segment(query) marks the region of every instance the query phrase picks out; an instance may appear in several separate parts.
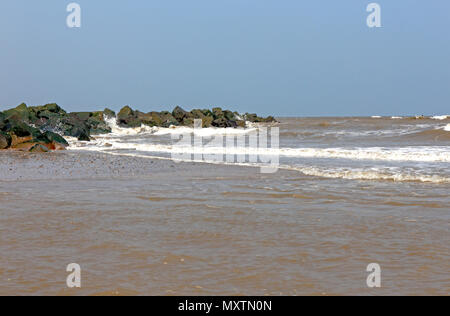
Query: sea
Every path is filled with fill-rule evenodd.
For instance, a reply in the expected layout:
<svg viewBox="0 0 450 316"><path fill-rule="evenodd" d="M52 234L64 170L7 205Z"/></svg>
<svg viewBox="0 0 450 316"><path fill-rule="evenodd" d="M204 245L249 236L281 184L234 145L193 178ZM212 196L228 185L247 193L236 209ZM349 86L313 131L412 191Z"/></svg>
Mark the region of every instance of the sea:
<svg viewBox="0 0 450 316"><path fill-rule="evenodd" d="M278 118L279 124L268 126L250 124L247 129L174 127L170 128L147 127L125 128L117 126L115 119L108 120L113 133L95 136L91 142L80 142L73 138L67 151L44 154L0 153L0 294L5 295L294 295L450 295L450 116L420 117L375 117ZM68 288L66 266L75 262L81 266L81 288ZM373 272L367 269L373 263L380 267L381 287L371 287L367 279Z"/></svg>

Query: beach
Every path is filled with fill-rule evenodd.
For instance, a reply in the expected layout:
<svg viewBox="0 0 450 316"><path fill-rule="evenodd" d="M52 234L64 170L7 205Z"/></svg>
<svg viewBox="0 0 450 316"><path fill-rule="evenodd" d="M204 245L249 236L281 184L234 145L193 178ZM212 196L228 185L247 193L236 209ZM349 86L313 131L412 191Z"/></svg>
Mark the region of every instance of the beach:
<svg viewBox="0 0 450 316"><path fill-rule="evenodd" d="M175 162L170 160L170 151L163 151L168 141L153 133L96 137L90 144L71 140L70 150L46 153L0 152L0 295L320 295L446 295L450 294L449 263L449 194L446 123L436 120L392 123L393 119L366 118L359 126L349 119L309 119L309 126L292 119L280 120L280 150L297 147L295 152L281 157L279 171L263 175L256 166L199 162ZM76 263L81 266L82 288L69 290L66 285L66 265ZM367 288L367 265L374 262L382 268L382 288ZM116 146L116 144L154 144L157 136L159 151L140 150L135 146ZM351 151L348 157L342 157L330 148ZM326 158L303 153L312 148ZM394 159L385 159L388 150L395 153ZM355 157L355 149L365 154L362 158ZM354 134L347 133L351 122ZM369 156L375 147L381 150ZM362 169L369 173L356 173Z"/></svg>

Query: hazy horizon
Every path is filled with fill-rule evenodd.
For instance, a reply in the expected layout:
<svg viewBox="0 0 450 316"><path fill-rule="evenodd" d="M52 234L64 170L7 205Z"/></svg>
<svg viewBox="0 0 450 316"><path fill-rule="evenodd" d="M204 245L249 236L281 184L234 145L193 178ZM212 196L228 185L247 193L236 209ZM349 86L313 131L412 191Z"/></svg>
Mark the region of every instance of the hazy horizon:
<svg viewBox="0 0 450 316"><path fill-rule="evenodd" d="M137 1L124 3L79 0L82 24L80 29L68 29L66 7L71 1L50 0L44 3L19 0L6 0L0 3L0 69L0 83L3 92L0 96L0 109L12 108L23 102L34 105L56 102L68 111L87 111L108 107L116 111L125 105L144 111L172 110L177 105L187 109L217 106L234 110L282 117L447 115L450 110L450 43L448 39L450 2L442 0L431 3L423 1L375 1L381 5L382 27L370 29L366 24L366 7L371 1L312 1L304 2L285 0L282 7L277 2L262 0L214 2L204 0L182 1Z"/></svg>

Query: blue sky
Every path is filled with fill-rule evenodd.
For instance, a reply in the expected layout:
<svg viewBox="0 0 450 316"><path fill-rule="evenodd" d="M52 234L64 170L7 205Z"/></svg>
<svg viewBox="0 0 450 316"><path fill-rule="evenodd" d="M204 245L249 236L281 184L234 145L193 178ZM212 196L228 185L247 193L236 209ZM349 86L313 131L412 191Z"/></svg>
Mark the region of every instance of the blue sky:
<svg viewBox="0 0 450 316"><path fill-rule="evenodd" d="M382 9L382 28L371 29L366 26L366 6L373 1L355 0L338 1L334 0L141 0L127 1L77 0L82 9L82 28L70 30L66 25L66 6L73 1L55 0L36 1L22 0L1 0L0 8L0 110L24 102L31 105L56 102L70 111L92 110L107 107L118 109L126 104L144 111L170 109L179 104L186 108L220 106L240 111L283 116L310 116L450 114L450 0L377 0Z"/></svg>

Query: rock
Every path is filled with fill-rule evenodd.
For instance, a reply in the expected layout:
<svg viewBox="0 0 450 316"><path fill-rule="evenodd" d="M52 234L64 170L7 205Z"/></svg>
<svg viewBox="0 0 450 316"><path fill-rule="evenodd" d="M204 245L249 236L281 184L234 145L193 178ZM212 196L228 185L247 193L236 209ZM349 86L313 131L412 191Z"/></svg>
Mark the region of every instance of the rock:
<svg viewBox="0 0 450 316"><path fill-rule="evenodd" d="M217 107L212 109L195 109L189 112L178 106L171 112L166 111L145 113L135 110L128 106L123 107L118 114L106 107L103 111L85 112L76 112L68 113L55 103L29 107L24 103L12 109L0 113L0 149L12 148L22 150L34 150L39 151L44 150L39 145L43 146L50 150L57 150L66 148L68 144L64 136L75 137L82 141L89 141L92 135L110 133L111 128L105 119L116 118L119 125L125 127L138 127L142 125L163 127L178 126L193 126L195 119L202 119L202 127L245 127L247 121L256 123L277 122L272 116L265 118L259 117L255 114L246 114L242 116L237 113Z"/></svg>
<svg viewBox="0 0 450 316"><path fill-rule="evenodd" d="M179 123L173 116L170 112L164 111L162 112L160 112L160 116L162 123L161 127L163 127L167 128L171 126L178 126L179 124Z"/></svg>
<svg viewBox="0 0 450 316"><path fill-rule="evenodd" d="M119 123L125 123L132 117L134 117L134 111L128 106L124 106L119 112L117 116L117 119Z"/></svg>
<svg viewBox="0 0 450 316"><path fill-rule="evenodd" d="M161 115L159 114L161 113L155 112L151 112L153 124L155 126L162 126L163 122L163 119Z"/></svg>
<svg viewBox="0 0 450 316"><path fill-rule="evenodd" d="M182 122L187 116L188 111L187 113L184 109L178 106L173 110L172 115L178 122Z"/></svg>
<svg viewBox="0 0 450 316"><path fill-rule="evenodd" d="M187 117L183 119L182 124L183 126L187 126L192 127L194 126L194 119L191 118L187 118Z"/></svg>
<svg viewBox="0 0 450 316"><path fill-rule="evenodd" d="M242 120L237 120L239 121L236 121L238 127L241 128L246 128L246 122Z"/></svg>
<svg viewBox="0 0 450 316"><path fill-rule="evenodd" d="M83 129L78 127L74 127L74 129L72 129L72 134L71 136L75 137L80 141L90 141L89 133L84 130Z"/></svg>
<svg viewBox="0 0 450 316"><path fill-rule="evenodd" d="M136 115L136 120L138 124L138 126L145 125L152 126L156 126L156 124L151 113L144 113L139 111L135 111Z"/></svg>
<svg viewBox="0 0 450 316"><path fill-rule="evenodd" d="M224 114L221 108L219 107L215 107L217 108L213 108L212 111L214 119L216 120L224 117Z"/></svg>
<svg viewBox="0 0 450 316"><path fill-rule="evenodd" d="M66 111L65 111L55 103L50 103L52 104L48 104L41 106L30 107L29 109L39 115L40 113L45 112L62 115L66 114Z"/></svg>
<svg viewBox="0 0 450 316"><path fill-rule="evenodd" d="M44 135L49 141L53 143L58 144L65 147L69 146L68 142L61 136L58 134L51 132L48 131L44 133Z"/></svg>
<svg viewBox="0 0 450 316"><path fill-rule="evenodd" d="M92 113L90 112L73 112L68 115L76 117L78 120L83 121L87 121L92 115Z"/></svg>
<svg viewBox="0 0 450 316"><path fill-rule="evenodd" d="M197 109L195 109L190 112L193 118L196 119L202 119L206 117L206 115L202 112L204 111Z"/></svg>
<svg viewBox="0 0 450 316"><path fill-rule="evenodd" d="M126 127L138 127L142 124L138 121L138 113L132 110L129 106L124 106L120 111L117 116L117 123L119 126Z"/></svg>
<svg viewBox="0 0 450 316"><path fill-rule="evenodd" d="M112 114L108 112L106 116L104 111L99 111L97 112L91 112L89 117L86 122L86 123L89 128L89 136L93 134L103 134L110 133L111 131L111 127L106 123L105 118L106 117L107 118ZM115 112L111 112L114 113L114 118L115 116Z"/></svg>
<svg viewBox="0 0 450 316"><path fill-rule="evenodd" d="M204 128L208 128L212 126L213 121L213 117L211 116L204 116L206 117L202 118L202 127Z"/></svg>
<svg viewBox="0 0 450 316"><path fill-rule="evenodd" d="M265 121L267 123L273 123L277 122L275 118L272 116L270 116L262 120Z"/></svg>
<svg viewBox="0 0 450 316"><path fill-rule="evenodd" d="M4 119L7 120L25 122L27 123L30 122L30 115L29 110L26 104L24 103L23 103L13 109L7 110L3 112L4 116Z"/></svg>
<svg viewBox="0 0 450 316"><path fill-rule="evenodd" d="M223 128L232 127L237 127L237 125L236 121L230 121L223 117L218 119L217 119L212 122L212 126L217 127Z"/></svg>
<svg viewBox="0 0 450 316"><path fill-rule="evenodd" d="M116 113L113 111L107 108L105 108L105 110L103 112L103 116L107 118L114 118L116 117Z"/></svg>
<svg viewBox="0 0 450 316"><path fill-rule="evenodd" d="M223 114L226 119L230 121L235 121L236 119L235 114L233 112L226 110L227 111L223 111Z"/></svg>
<svg viewBox="0 0 450 316"><path fill-rule="evenodd" d="M0 131L0 149L5 149L9 147L10 147L11 143L11 136L8 134Z"/></svg>
<svg viewBox="0 0 450 316"><path fill-rule="evenodd" d="M50 150L47 147L41 144L36 144L32 146L29 150L31 152L35 153L39 152L42 153L47 152Z"/></svg>
<svg viewBox="0 0 450 316"><path fill-rule="evenodd" d="M0 130L4 130L2 129L4 128L6 124L5 120L6 122L6 115L2 112L0 112Z"/></svg>
<svg viewBox="0 0 450 316"><path fill-rule="evenodd" d="M247 113L244 115L244 119L247 121L254 123L276 123L277 121L271 116L270 116L266 118L259 117L255 114L251 114Z"/></svg>

